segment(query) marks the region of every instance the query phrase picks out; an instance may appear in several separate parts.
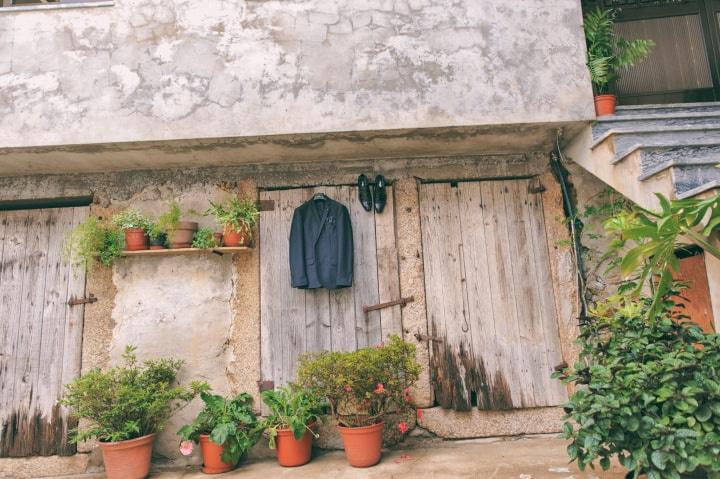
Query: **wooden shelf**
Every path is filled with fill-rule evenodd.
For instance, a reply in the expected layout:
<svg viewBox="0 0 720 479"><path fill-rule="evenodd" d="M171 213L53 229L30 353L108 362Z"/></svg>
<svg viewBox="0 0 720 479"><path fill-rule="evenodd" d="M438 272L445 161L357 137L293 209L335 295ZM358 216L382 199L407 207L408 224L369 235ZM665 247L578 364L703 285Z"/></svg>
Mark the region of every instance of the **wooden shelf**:
<svg viewBox="0 0 720 479"><path fill-rule="evenodd" d="M245 253L250 251L254 248L248 247L218 247L209 249L189 248L168 249L150 250L127 251L123 251L122 256L126 257L135 256L161 256L178 255L201 254L216 254L221 255L226 254Z"/></svg>

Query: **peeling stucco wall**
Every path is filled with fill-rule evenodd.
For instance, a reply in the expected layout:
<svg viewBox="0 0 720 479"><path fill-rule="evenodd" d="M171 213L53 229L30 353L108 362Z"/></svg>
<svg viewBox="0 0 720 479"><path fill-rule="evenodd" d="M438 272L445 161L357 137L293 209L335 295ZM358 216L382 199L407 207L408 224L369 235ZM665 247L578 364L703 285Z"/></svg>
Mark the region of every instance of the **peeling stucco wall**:
<svg viewBox="0 0 720 479"><path fill-rule="evenodd" d="M472 1L416 0L322 0L292 1L216 0L198 1L122 0L109 7L0 13L0 148L193 138L455 126L575 121L593 118L589 77L585 67L580 5L577 0Z"/></svg>

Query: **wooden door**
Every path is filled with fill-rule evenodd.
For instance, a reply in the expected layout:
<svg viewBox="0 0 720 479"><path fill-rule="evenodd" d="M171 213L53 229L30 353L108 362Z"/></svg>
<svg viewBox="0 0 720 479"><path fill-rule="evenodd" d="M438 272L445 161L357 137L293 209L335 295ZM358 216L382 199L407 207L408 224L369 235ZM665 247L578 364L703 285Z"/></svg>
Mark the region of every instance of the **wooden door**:
<svg viewBox="0 0 720 479"><path fill-rule="evenodd" d="M15 457L35 455L67 455L75 453L75 446L67 442L67 431L74 426L66 410L58 405L65 384L78 375L80 370L83 317L83 306L68 306L71 297L83 297L85 290L85 272L65 264L61 257L62 241L68 232L87 217L90 207L0 211L0 457Z"/></svg>
<svg viewBox="0 0 720 479"><path fill-rule="evenodd" d="M714 333L712 304L709 287L704 253L700 252L697 254L679 259L680 266L680 270L673 273L673 279L680 281L684 281L688 283L688 287L682 291L681 296L676 301L683 304L682 313L690 317L692 321L702 328L705 332Z"/></svg>
<svg viewBox="0 0 720 479"><path fill-rule="evenodd" d="M495 410L559 405L567 400L567 392L560 382L549 378L553 370L562 361L541 194L529 192L529 180L494 181L423 184L420 191L420 202L427 309L431 340L431 377L437 401L444 407L464 411L473 409Z"/></svg>
<svg viewBox="0 0 720 479"><path fill-rule="evenodd" d="M357 187L332 187L304 188L261 192L260 200L274 200L274 211L263 212L260 223L261 287L261 369L264 381L271 381L275 387L295 380L298 358L301 353L326 350L349 351L368 346L376 346L388 336L401 333L400 306L364 314L362 307L398 299L400 293L394 227L393 189L388 187L388 204L381 215L365 211L358 202ZM348 207L352 223L354 246L354 274L352 287L338 290L304 290L291 288L289 264L289 231L294 210L319 191Z"/></svg>

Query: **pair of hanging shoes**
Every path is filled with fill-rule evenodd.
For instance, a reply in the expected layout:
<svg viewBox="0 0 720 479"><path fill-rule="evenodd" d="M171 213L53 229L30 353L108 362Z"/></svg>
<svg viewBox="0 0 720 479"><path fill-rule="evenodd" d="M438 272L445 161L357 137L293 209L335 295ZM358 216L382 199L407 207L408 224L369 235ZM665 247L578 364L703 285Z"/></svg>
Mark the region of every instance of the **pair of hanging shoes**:
<svg viewBox="0 0 720 479"><path fill-rule="evenodd" d="M387 192L386 190L387 182L383 175L377 175L371 191L371 186L367 177L365 174L361 174L358 179L359 200L362 206L366 211L370 211L374 208L376 213L382 213L387 201Z"/></svg>

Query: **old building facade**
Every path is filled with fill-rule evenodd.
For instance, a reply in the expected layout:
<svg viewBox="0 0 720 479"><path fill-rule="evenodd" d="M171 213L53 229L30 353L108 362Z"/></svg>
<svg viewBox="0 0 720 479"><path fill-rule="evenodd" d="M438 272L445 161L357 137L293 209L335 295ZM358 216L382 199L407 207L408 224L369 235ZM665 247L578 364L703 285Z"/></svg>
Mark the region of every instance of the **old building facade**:
<svg viewBox="0 0 720 479"><path fill-rule="evenodd" d="M180 0L173 2L129 0L44 3L2 1L0 12L0 246L0 340L0 463L21 475L40 467L48 474L88 469L92 444L66 444L67 412L56 405L64 383L83 371L116 363L126 344L135 344L141 357L172 356L187 361L182 377L208 380L221 393L249 392L258 397L261 385L292 382L299 353L324 349L345 350L376 345L392 333L416 343L423 374L413 398L425 411L424 428L442 437L455 438L557 432L568 391L548 376L555 366L576 358L577 278L564 217L562 187L550 168L550 153L558 144L567 149L579 199L605 182L639 201L590 165L594 114L582 29L582 4L576 0L484 1L398 0L330 1ZM254 197L265 204L251 251L239 254L206 254L120 258L111 269L95 268L85 276L62 262L63 235L88 215L105 217L129 205L154 216L175 199L191 219L212 227L213 219L199 215L213 201L239 194ZM336 291L291 289L289 277L288 236L292 211L318 191L348 206L354 231L354 287ZM388 204L383 213L367 213L359 205L356 182L360 173L389 179ZM190 407L173 419L155 447L158 454L178 463L176 429L198 409ZM412 297L409 303L366 313L362 307ZM94 302L70 306L68 301L93 295ZM719 283L709 268L710 287Z"/></svg>

